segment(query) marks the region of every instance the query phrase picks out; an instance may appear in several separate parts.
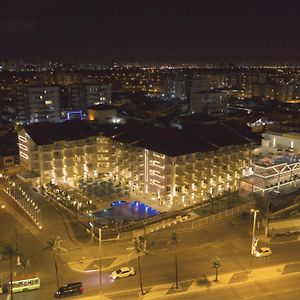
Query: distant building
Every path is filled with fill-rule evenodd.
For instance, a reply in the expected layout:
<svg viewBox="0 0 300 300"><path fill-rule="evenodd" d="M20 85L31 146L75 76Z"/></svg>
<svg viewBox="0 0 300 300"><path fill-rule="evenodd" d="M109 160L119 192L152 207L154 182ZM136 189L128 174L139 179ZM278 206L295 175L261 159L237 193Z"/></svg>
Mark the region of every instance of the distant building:
<svg viewBox="0 0 300 300"><path fill-rule="evenodd" d="M207 91L195 93L192 96L190 104L190 113L204 113L209 115L213 117L224 118L226 117L227 110L228 94L225 92L223 92L211 90L212 91Z"/></svg>
<svg viewBox="0 0 300 300"><path fill-rule="evenodd" d="M67 87L69 101L68 103L68 107L74 109L78 110L82 109L85 113L88 107L101 104L110 105L112 102L112 96L111 85L95 84L74 84Z"/></svg>
<svg viewBox="0 0 300 300"><path fill-rule="evenodd" d="M282 84L277 86L276 99L280 101L281 102L287 102L291 100L293 100L294 86L294 84Z"/></svg>
<svg viewBox="0 0 300 300"><path fill-rule="evenodd" d="M60 122L60 103L59 86L33 86L31 87L27 87L28 115L29 123L46 122L44 121L53 122Z"/></svg>
<svg viewBox="0 0 300 300"><path fill-rule="evenodd" d="M86 105L87 107L95 105L104 104L111 104L111 85L85 85L85 89Z"/></svg>
<svg viewBox="0 0 300 300"><path fill-rule="evenodd" d="M178 99L185 100L186 98L186 83L181 73L176 73L174 74L168 74L165 79L164 84L164 96L168 99Z"/></svg>
<svg viewBox="0 0 300 300"><path fill-rule="evenodd" d="M92 106L87 108L87 117L86 119L90 121L94 121L99 124L112 123L118 123L123 122L123 119L119 118L117 115L117 109L114 105L110 105L100 104L102 105L98 105Z"/></svg>
<svg viewBox="0 0 300 300"><path fill-rule="evenodd" d="M11 85L11 91L10 98L11 100L9 104L10 106L9 110L14 113L14 121L22 123L33 123L45 121L50 122L56 122L60 121L60 88L57 86L40 86L18 85Z"/></svg>
<svg viewBox="0 0 300 300"><path fill-rule="evenodd" d="M17 137L16 133L10 132L4 135L0 136L0 168L5 168L19 164L19 157L17 141Z"/></svg>

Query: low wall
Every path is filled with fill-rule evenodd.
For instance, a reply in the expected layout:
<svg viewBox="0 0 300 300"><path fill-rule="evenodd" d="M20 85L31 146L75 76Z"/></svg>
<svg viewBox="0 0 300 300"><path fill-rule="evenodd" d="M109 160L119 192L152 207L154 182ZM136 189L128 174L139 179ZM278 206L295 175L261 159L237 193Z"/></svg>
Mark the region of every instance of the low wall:
<svg viewBox="0 0 300 300"><path fill-rule="evenodd" d="M300 217L289 217L288 219L284 219L272 220L269 221L269 230L275 232L279 232L296 230L300 230Z"/></svg>

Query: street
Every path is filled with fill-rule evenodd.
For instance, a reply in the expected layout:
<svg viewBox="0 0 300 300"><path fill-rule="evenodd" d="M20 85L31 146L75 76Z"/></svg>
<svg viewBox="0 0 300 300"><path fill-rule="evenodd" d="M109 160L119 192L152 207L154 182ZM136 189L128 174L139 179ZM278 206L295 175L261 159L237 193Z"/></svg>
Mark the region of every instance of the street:
<svg viewBox="0 0 300 300"><path fill-rule="evenodd" d="M179 282L190 282L204 276L212 276L215 271L212 267L211 259L217 255L221 261L220 274L227 273L237 273L248 272L254 269L274 266L283 264L299 262L299 241L284 243L275 243L271 245L273 253L271 257L261 258L256 258L250 255L250 249L251 239L249 233L251 226L251 218L238 220L235 226L228 226L228 221L215 224L213 228L206 228L185 232L178 231L178 247L177 251ZM31 267L27 272L39 272L41 279L41 286L40 290L15 294L15 299L52 299L56 287L56 283L52 253L46 249L45 233L54 230L53 237L61 231L62 235L67 241L68 249L78 247L68 239L63 222L55 222L54 227L49 225L46 231L37 236L33 234L17 220L5 208L0 210L0 226L6 230L1 230L1 243L16 242L21 252L30 259ZM175 282L174 249L170 242L171 231L162 232L147 235L150 253L141 257L141 266L143 285L146 290L162 284L168 284L172 286ZM138 274L132 277L114 281L109 278L111 269L103 271L102 284L103 292L108 296L115 299L134 299L139 290L139 279ZM99 272L84 273L74 272L59 259L58 266L60 284L82 280L84 288L84 295L96 295L99 290ZM225 288L211 289L194 294L195 299L204 293L209 295L215 299L219 297L233 297L232 294L250 296L245 290L250 289L252 285L257 289L266 283L249 283L245 282ZM115 243L116 251L122 252L131 245L129 241ZM0 262L1 273L8 273L8 262L4 260ZM48 203L43 203L47 208L47 214L54 218L55 212ZM137 271L137 262L135 258L123 265L133 266ZM287 284L290 290L290 297L295 294L292 282ZM270 289L275 286L273 279L266 289ZM175 296L179 298L191 299L189 295ZM19 266L15 266L13 271L18 271ZM123 293L118 294L126 290L126 298ZM299 272L300 266L294 271ZM105 251L106 244L104 242L103 247ZM5 299L4 294L0 299Z"/></svg>

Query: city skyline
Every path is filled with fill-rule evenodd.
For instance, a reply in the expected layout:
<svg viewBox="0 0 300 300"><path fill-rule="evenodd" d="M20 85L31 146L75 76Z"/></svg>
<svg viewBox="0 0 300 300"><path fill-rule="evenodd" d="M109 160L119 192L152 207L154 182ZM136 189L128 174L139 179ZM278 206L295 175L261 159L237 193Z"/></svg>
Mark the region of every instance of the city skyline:
<svg viewBox="0 0 300 300"><path fill-rule="evenodd" d="M30 0L25 3L14 1L3 4L0 37L4 46L0 51L0 59L22 59L36 62L48 60L54 60L70 62L75 61L100 62L117 61L166 62L174 63L199 62L257 61L261 62L280 61L296 61L300 60L299 50L300 44L295 37L298 31L296 14L299 6L296 1L291 1L283 6L280 1L255 1L240 3L240 1L201 1L201 3L194 1L181 2L167 1L157 4L134 1L127 3L122 3L115 1L111 3L102 3L98 1L89 1L84 5L68 1L51 1L43 2Z"/></svg>

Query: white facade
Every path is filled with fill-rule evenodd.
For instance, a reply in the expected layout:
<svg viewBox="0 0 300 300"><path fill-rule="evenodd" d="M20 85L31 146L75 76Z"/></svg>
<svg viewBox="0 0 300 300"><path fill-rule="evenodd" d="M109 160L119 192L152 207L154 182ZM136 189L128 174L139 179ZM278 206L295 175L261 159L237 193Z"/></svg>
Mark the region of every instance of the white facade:
<svg viewBox="0 0 300 300"><path fill-rule="evenodd" d="M24 167L26 170L34 172L40 176L40 184L42 185L50 182L55 183L65 183L71 185L76 184L76 180L89 177L97 177L97 141L96 137L88 137L84 139L72 141L59 141L46 145L37 145L29 136L23 128L18 134L20 161L20 165Z"/></svg>

